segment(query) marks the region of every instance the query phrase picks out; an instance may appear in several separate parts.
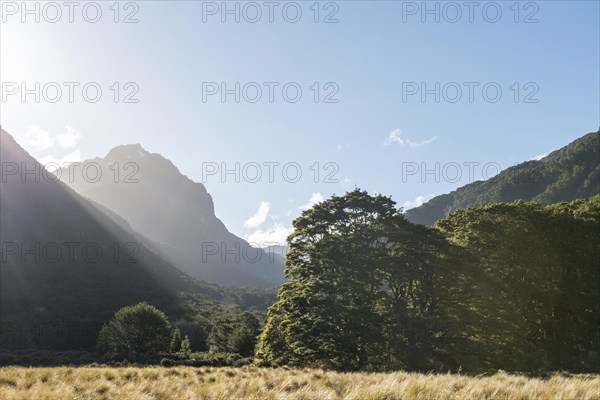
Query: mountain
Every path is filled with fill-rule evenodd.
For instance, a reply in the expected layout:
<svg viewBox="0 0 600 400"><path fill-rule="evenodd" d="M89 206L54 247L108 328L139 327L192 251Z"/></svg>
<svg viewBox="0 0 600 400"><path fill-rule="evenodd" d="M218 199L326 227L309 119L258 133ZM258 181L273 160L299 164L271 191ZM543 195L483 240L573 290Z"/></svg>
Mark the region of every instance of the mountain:
<svg viewBox="0 0 600 400"><path fill-rule="evenodd" d="M600 131L588 134L538 160L527 161L504 170L492 178L468 184L448 194L437 196L420 206L406 211L405 215L408 220L414 223L429 225L456 210L490 203L511 202L519 199L537 201L543 205L565 201L570 201L580 198L588 198L600 193Z"/></svg>
<svg viewBox="0 0 600 400"><path fill-rule="evenodd" d="M285 258L289 249L289 248L286 244L285 246L279 245L273 245L263 248L263 249L269 256L274 258L278 260L283 264L285 264Z"/></svg>
<svg viewBox="0 0 600 400"><path fill-rule="evenodd" d="M127 223L132 233L186 273L203 280L226 285L261 287L265 288L278 286L284 281L282 257L276 257L260 249L251 247L246 241L229 232L223 223L216 217L212 198L203 184L195 182L182 174L173 163L159 154L146 151L138 144L116 146L104 157L84 161L79 165L57 171L57 175L74 190L115 214L112 218L126 228L123 221ZM101 176L96 176L96 171L103 171Z"/></svg>
<svg viewBox="0 0 600 400"><path fill-rule="evenodd" d="M160 308L175 320L197 319L200 312L208 325L193 330L210 329L210 321L230 306L255 307L264 310L275 300L275 292L260 289L224 288L191 278L156 253L133 231L126 221L111 211L82 197L50 173L21 147L10 134L0 128L0 162L2 169L0 184L0 233L2 252L0 267L0 350L37 349L61 350L66 349L94 349L99 328L121 307L142 301L146 301Z"/></svg>
<svg viewBox="0 0 600 400"><path fill-rule="evenodd" d="M93 347L98 327L119 307L144 300L175 313L177 290L193 290L194 283L180 271L152 252L99 210L49 173L32 157L20 147L6 131L1 130L0 158L3 172L0 184L0 232L2 240L2 261L0 271L0 313L3 327L1 348L28 347Z"/></svg>

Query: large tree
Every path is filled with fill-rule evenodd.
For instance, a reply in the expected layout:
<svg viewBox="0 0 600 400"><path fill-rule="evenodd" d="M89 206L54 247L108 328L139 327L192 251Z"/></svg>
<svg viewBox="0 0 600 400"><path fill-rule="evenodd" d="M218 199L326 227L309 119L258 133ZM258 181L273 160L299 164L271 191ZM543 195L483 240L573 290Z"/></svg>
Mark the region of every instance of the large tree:
<svg viewBox="0 0 600 400"><path fill-rule="evenodd" d="M164 313L148 303L143 302L138 304L125 307L117 311L112 320L103 326L98 337L98 349L105 353L122 355L123 354L136 356L141 354L150 355L169 351L171 339L171 333L169 319Z"/></svg>
<svg viewBox="0 0 600 400"><path fill-rule="evenodd" d="M411 224L405 220L401 212L390 198L380 195L373 196L357 189L342 196L334 196L306 211L294 222L294 232L289 238L289 250L286 261L286 275L290 280L279 290L279 301L270 308L266 325L259 342L259 356L271 361L295 364L324 366L339 369L382 369L402 366L416 368L429 366L439 338L449 335L449 326L440 317L438 306L444 303L437 291L438 275L448 269L442 266L452 258L443 256L444 240L432 229Z"/></svg>

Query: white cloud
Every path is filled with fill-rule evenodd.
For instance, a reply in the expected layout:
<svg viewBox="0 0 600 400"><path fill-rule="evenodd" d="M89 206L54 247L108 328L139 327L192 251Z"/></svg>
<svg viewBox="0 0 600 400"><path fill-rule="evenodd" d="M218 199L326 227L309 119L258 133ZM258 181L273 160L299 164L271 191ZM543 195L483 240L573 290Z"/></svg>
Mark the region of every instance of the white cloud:
<svg viewBox="0 0 600 400"><path fill-rule="evenodd" d="M306 210L310 208L316 204L321 202L324 201L324 198L320 192L316 192L318 193L313 193L308 202L304 204L299 207L300 210Z"/></svg>
<svg viewBox="0 0 600 400"><path fill-rule="evenodd" d="M55 142L55 138L47 131L39 127L35 126L30 126L24 134L22 138L22 145L28 150L34 153L44 151L54 146Z"/></svg>
<svg viewBox="0 0 600 400"><path fill-rule="evenodd" d="M244 227L251 228L255 228L261 225L266 219L270 210L270 204L265 201L261 201L259 208L255 215L244 221Z"/></svg>
<svg viewBox="0 0 600 400"><path fill-rule="evenodd" d="M549 153L543 153L545 154L541 154L533 157L529 159L529 161L536 160L538 161L547 156L548 156Z"/></svg>
<svg viewBox="0 0 600 400"><path fill-rule="evenodd" d="M51 155L40 157L38 160L41 164L46 166L48 170L52 171L56 169L56 163L61 167L65 167L69 163L82 161L81 153L79 149L78 149L62 157L58 158Z"/></svg>
<svg viewBox="0 0 600 400"><path fill-rule="evenodd" d="M430 194L428 195L418 195L415 199L411 201L407 201L402 204L402 209L406 210L420 206L427 201L433 197L435 196Z"/></svg>
<svg viewBox="0 0 600 400"><path fill-rule="evenodd" d="M420 147L428 145L435 141L437 138L438 137L434 136L433 137L427 140L419 142L415 142L408 140L407 141L409 146L412 148Z"/></svg>
<svg viewBox="0 0 600 400"><path fill-rule="evenodd" d="M402 133L401 129L395 129L389 133L388 138L384 141L384 146L390 146L396 143L402 146L408 146L412 148L422 147L430 144L438 138L435 136L427 140L419 142L414 141L407 139L402 138Z"/></svg>
<svg viewBox="0 0 600 400"><path fill-rule="evenodd" d="M400 145L404 145L405 143L404 139L401 138L401 132L400 128L390 132L388 136L388 137L384 143L385 146L391 146L394 142L398 142Z"/></svg>
<svg viewBox="0 0 600 400"><path fill-rule="evenodd" d="M57 163L64 167L64 163L82 161L81 151L76 148L81 137L80 131L67 125L66 130L59 134L54 134L37 126L30 126L23 134L19 136L18 140L23 147L42 164ZM64 154L65 149L72 149L68 154ZM62 153L65 155L57 156L55 152ZM55 169L51 165L49 169Z"/></svg>
<svg viewBox="0 0 600 400"><path fill-rule="evenodd" d="M81 137L80 131L68 126L66 127L67 131L66 132L58 135L57 140L59 145L64 148L72 148L77 146L78 142Z"/></svg>
<svg viewBox="0 0 600 400"><path fill-rule="evenodd" d="M244 239L253 245L260 247L266 247L274 244L285 245L287 236L293 232L293 228L288 228L283 225L279 223L275 223L275 224L263 230L260 229L250 234L245 236Z"/></svg>

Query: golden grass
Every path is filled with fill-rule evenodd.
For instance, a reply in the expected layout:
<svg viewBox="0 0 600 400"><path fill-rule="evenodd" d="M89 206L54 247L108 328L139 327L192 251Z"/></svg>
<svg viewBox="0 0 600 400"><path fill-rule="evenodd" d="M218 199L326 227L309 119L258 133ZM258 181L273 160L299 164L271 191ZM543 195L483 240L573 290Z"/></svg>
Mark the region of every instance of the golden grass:
<svg viewBox="0 0 600 400"><path fill-rule="evenodd" d="M486 377L471 377L450 374L440 375L399 372L387 373L340 373L308 369L270 369L251 366L241 368L181 367L167 368L157 367L135 368L82 367L36 368L12 367L0 368L0 399L47 400L92 399L147 400L203 399L236 400L241 399L366 400L409 400L486 399L595 400L600 399L600 376L568 377L557 375L547 379L538 379L502 373Z"/></svg>

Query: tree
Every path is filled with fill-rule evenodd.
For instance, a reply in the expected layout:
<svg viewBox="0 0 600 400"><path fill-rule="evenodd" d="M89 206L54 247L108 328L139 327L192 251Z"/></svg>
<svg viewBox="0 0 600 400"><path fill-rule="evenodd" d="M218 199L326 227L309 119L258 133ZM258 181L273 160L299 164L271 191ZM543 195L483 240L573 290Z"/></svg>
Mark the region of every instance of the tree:
<svg viewBox="0 0 600 400"><path fill-rule="evenodd" d="M170 352L174 353L175 352L179 351L182 345L181 333L179 329L180 328L175 328L171 337L170 348Z"/></svg>
<svg viewBox="0 0 600 400"><path fill-rule="evenodd" d="M168 318L164 313L148 303L143 302L138 304L125 307L117 311L112 320L103 326L98 337L98 349L104 353L119 354L156 354L164 351L168 351L171 337L170 326Z"/></svg>
<svg viewBox="0 0 600 400"><path fill-rule="evenodd" d="M335 196L305 211L294 222L295 231L288 239L289 249L286 262L286 275L290 280L279 289L279 303L270 308L266 326L260 340L260 354L268 360L294 364L304 364L350 370L364 368L369 364L369 357L375 353L372 348L377 346L381 332L378 315L373 311L382 283L378 269L385 243L381 239L381 225L399 215L392 200L380 195L373 197L358 189L341 197Z"/></svg>
<svg viewBox="0 0 600 400"><path fill-rule="evenodd" d="M189 357L191 353L191 347L189 337L186 335L181 343L181 345L180 352L185 356Z"/></svg>
<svg viewBox="0 0 600 400"><path fill-rule="evenodd" d="M444 337L438 304L443 304L436 289L441 280L437 274L443 270L440 252L444 239L430 228L416 226L406 221L391 199L382 195L371 196L358 189L340 197L334 196L306 211L294 222L295 232L288 238L289 248L286 264L286 275L290 280L280 288L278 302L269 309L266 325L259 339L259 356L271 362L329 367L348 370L359 369L380 369L404 366L416 369L430 361L439 338ZM415 360L420 357L424 359L419 365Z"/></svg>
<svg viewBox="0 0 600 400"><path fill-rule="evenodd" d="M249 312L244 312L240 317L239 321L235 324L228 340L230 349L231 352L240 354L245 357L248 357L254 355L255 348L257 341L257 337L260 332L258 320Z"/></svg>
<svg viewBox="0 0 600 400"><path fill-rule="evenodd" d="M224 316L216 321L212 329L208 339L210 352L223 352L236 353L246 357L253 355L260 330L258 319L250 312L246 311L239 314L229 315Z"/></svg>

